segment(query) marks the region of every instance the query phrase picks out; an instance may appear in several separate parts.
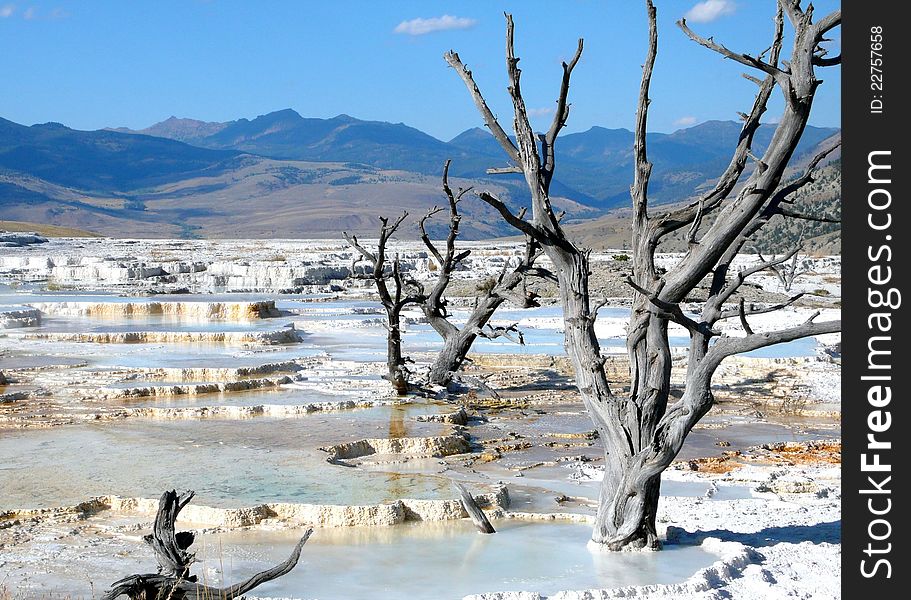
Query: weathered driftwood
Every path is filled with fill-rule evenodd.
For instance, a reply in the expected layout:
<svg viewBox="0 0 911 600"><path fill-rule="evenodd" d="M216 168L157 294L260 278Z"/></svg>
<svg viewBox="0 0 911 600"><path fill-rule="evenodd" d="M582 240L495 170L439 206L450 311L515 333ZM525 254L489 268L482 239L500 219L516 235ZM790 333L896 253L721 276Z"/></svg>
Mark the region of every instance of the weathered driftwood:
<svg viewBox="0 0 911 600"><path fill-rule="evenodd" d="M387 317L387 372L384 376L400 396L408 393L410 371L407 367L408 357L403 356L401 338L401 312L408 304L420 304L423 300L423 296L417 294L418 287L416 283L403 277L398 256L394 257L391 267L386 266L386 252L388 242L408 215L406 211L401 216L391 223L387 217L379 217L381 223L376 251L372 252L361 245L357 237L346 232L342 233L346 240L357 252L351 266L350 273L351 278L373 280ZM370 265L370 271L356 269L360 260L366 260ZM389 286L390 280L393 286L391 292Z"/></svg>
<svg viewBox="0 0 911 600"><path fill-rule="evenodd" d="M312 533L312 529L307 530L287 560L240 583L223 588L216 588L200 584L196 576L190 574L190 567L195 561L195 555L187 551L194 541L193 532L177 532L175 526L178 515L195 494L191 490L178 495L176 491L166 491L161 498L152 533L142 538L153 550L159 565L159 573L130 575L113 583L110 591L103 596L103 600L113 600L123 595L135 600L229 600L237 598L264 583L285 575L296 566L303 546Z"/></svg>
<svg viewBox="0 0 911 600"><path fill-rule="evenodd" d="M524 174L531 196L531 218L512 212L506 204L487 191L477 194L512 226L540 243L557 276L565 324L565 344L581 397L605 447L605 471L592 540L610 549L659 547L655 521L662 473L679 452L689 432L714 404L710 380L725 357L800 338L840 331L840 321L814 323L815 315L802 325L771 332L752 332L746 317L766 310L738 303L739 290L747 276L771 268L791 258L768 260L734 274L731 265L746 242L775 215L792 218L788 197L812 179L812 172L828 151L816 156L802 177L783 185L783 175L806 126L817 86L815 68L840 64L840 57L826 58L822 47L827 33L841 23L840 9L815 21L812 5L802 9L798 0L779 0L772 45L757 57L733 52L709 38L701 38L682 21L678 24L684 33L699 44L759 72L760 77L746 76L760 88L749 113L741 114L744 124L729 165L712 188L696 201L676 210L649 211L648 187L652 166L647 157L646 134L650 84L658 42L656 11L651 0L645 0L649 43L640 86L633 145L634 177L632 188L632 274L633 305L627 339L631 386L628 394L615 394L608 381L594 325L602 301L595 301L589 286L589 251L573 244L550 203L549 189L555 169L555 145L570 113L568 97L571 76L584 50L581 39L572 59L564 65L554 118L547 132L538 136L530 125L520 85L521 72L514 51L512 17L506 14L506 65L515 137L510 137L496 119L469 70L454 51L444 57L464 83L486 125L513 164L511 170ZM671 354L667 328L672 321L689 330L690 342L684 393L675 401L670 394ZM765 152L757 159L750 148L769 99L777 87L784 97L784 110ZM690 248L682 260L665 271L656 266L655 255L662 238L685 227ZM711 281L709 295L696 319L685 314L680 305L706 277ZM738 316L744 325L745 337L722 336L714 327L719 320ZM794 30L789 61L781 58L785 14ZM742 185L737 186L750 161L756 164ZM716 212L714 221L703 228L703 217Z"/></svg>
<svg viewBox="0 0 911 600"><path fill-rule="evenodd" d="M447 160L443 169L442 186L448 202L448 210L435 206L418 222L422 240L435 261L437 277L430 291L424 294L420 306L431 327L443 338L443 346L429 369L428 384L446 386L463 364L476 338L492 339L503 337L520 344L525 343L516 325L493 327L490 322L498 308L508 300L522 308L538 307L537 295L527 289L526 283L528 275L553 277L548 271L534 267L535 260L542 254L540 246L533 238L527 237L524 257L516 265L505 264L497 277L493 278L475 299L475 304L464 325L459 328L450 320L445 294L454 273L465 258L470 255L471 250L457 251L456 245L461 217L458 207L459 201L473 188L462 188L453 192L448 176L451 161ZM426 228L427 221L439 213L448 211L449 225L444 247L439 247L431 240Z"/></svg>
<svg viewBox="0 0 911 600"><path fill-rule="evenodd" d="M462 505L480 532L484 534L494 534L495 530L482 510L464 485L458 482L454 482L454 484L460 492Z"/></svg>

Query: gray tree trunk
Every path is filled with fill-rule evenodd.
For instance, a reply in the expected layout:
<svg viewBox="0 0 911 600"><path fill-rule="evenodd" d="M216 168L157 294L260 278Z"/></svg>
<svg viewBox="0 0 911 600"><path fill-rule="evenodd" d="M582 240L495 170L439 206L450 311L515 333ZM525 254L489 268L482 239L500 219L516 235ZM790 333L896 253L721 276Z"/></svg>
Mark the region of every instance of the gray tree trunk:
<svg viewBox="0 0 911 600"><path fill-rule="evenodd" d="M404 395L408 393L409 387L407 369L402 351L401 330L401 318L400 311L392 310L387 315L388 328L387 337L387 370L386 377L398 395Z"/></svg>

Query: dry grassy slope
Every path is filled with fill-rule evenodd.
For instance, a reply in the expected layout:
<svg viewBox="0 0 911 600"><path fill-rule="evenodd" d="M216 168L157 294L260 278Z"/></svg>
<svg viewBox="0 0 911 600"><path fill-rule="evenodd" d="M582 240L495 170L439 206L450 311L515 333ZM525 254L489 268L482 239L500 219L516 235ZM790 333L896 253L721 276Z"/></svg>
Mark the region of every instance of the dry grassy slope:
<svg viewBox="0 0 911 600"><path fill-rule="evenodd" d="M416 222L432 205L445 203L439 178L401 171L384 170L347 163L316 163L247 157L237 169L207 177L198 177L143 190L130 191L129 197L89 195L36 178L4 175L2 181L21 190L27 201L9 201L3 208L4 217L11 220L36 222L90 230L105 235L123 237L300 238L339 238L343 229L358 234L376 235L379 215L397 216L405 209L411 215L399 234L404 238L417 238ZM498 237L509 229L494 212L478 200L469 197L460 207L463 213L462 232L465 239ZM453 187L473 185L487 189L509 202L509 189L494 183L452 179ZM567 200L561 203L571 214L590 214L589 209ZM441 231L446 222L439 218L431 222L431 233Z"/></svg>
<svg viewBox="0 0 911 600"><path fill-rule="evenodd" d="M33 232L46 237L101 237L96 233L80 229L29 222L17 221L0 220L0 231L17 232Z"/></svg>

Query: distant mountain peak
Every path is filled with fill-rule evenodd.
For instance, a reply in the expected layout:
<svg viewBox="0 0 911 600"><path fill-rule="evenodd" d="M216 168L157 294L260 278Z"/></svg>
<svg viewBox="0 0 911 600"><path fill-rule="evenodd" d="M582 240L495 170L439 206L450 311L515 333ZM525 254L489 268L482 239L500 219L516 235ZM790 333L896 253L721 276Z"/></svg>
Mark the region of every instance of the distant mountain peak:
<svg viewBox="0 0 911 600"><path fill-rule="evenodd" d="M490 133L487 129L479 127L474 127L464 131L452 138L449 142L456 144L470 140L485 140L489 137L492 137Z"/></svg>
<svg viewBox="0 0 911 600"><path fill-rule="evenodd" d="M210 136L224 128L226 124L215 122L210 122L189 118L183 118L172 115L166 119L141 130L133 130L126 128L111 129L118 132L147 135L191 143L197 140Z"/></svg>
<svg viewBox="0 0 911 600"><path fill-rule="evenodd" d="M294 121L303 120L303 117L293 109L289 108L285 108L267 113L263 115L259 115L254 121L262 119L273 120L292 120Z"/></svg>

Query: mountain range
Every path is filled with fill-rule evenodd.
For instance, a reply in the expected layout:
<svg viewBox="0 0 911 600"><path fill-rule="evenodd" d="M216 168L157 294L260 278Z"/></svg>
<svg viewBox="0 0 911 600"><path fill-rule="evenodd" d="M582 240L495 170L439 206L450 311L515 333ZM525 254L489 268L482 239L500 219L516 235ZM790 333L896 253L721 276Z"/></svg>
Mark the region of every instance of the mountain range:
<svg viewBox="0 0 911 600"><path fill-rule="evenodd" d="M507 166L505 156L489 132L475 127L446 142L401 123L363 121L343 114L329 119L305 118L288 108L257 117L221 123L172 117L143 130L115 129L79 131L54 123L25 126L0 118L0 218L86 228L108 234L147 236L191 235L229 237L300 236L335 237L342 227L366 234L375 228L375 215L407 209L418 217L435 203L442 202L439 178L444 160L452 159L451 175L459 185L490 189L515 207L525 201L524 181L519 175L491 176L485 172L491 166ZM587 131L562 135L557 146L557 174L551 191L570 219L587 219L628 203L632 169L632 131L594 127ZM649 157L655 163L650 188L654 203L682 201L695 195L725 168L741 127L730 121L711 121L669 134L653 133L648 136ZM463 221L466 238L511 233L484 207L475 202L465 212L478 218ZM794 158L798 162L839 132L839 129L808 127ZM757 133L753 149L761 154L771 138L773 126L762 126Z"/></svg>

